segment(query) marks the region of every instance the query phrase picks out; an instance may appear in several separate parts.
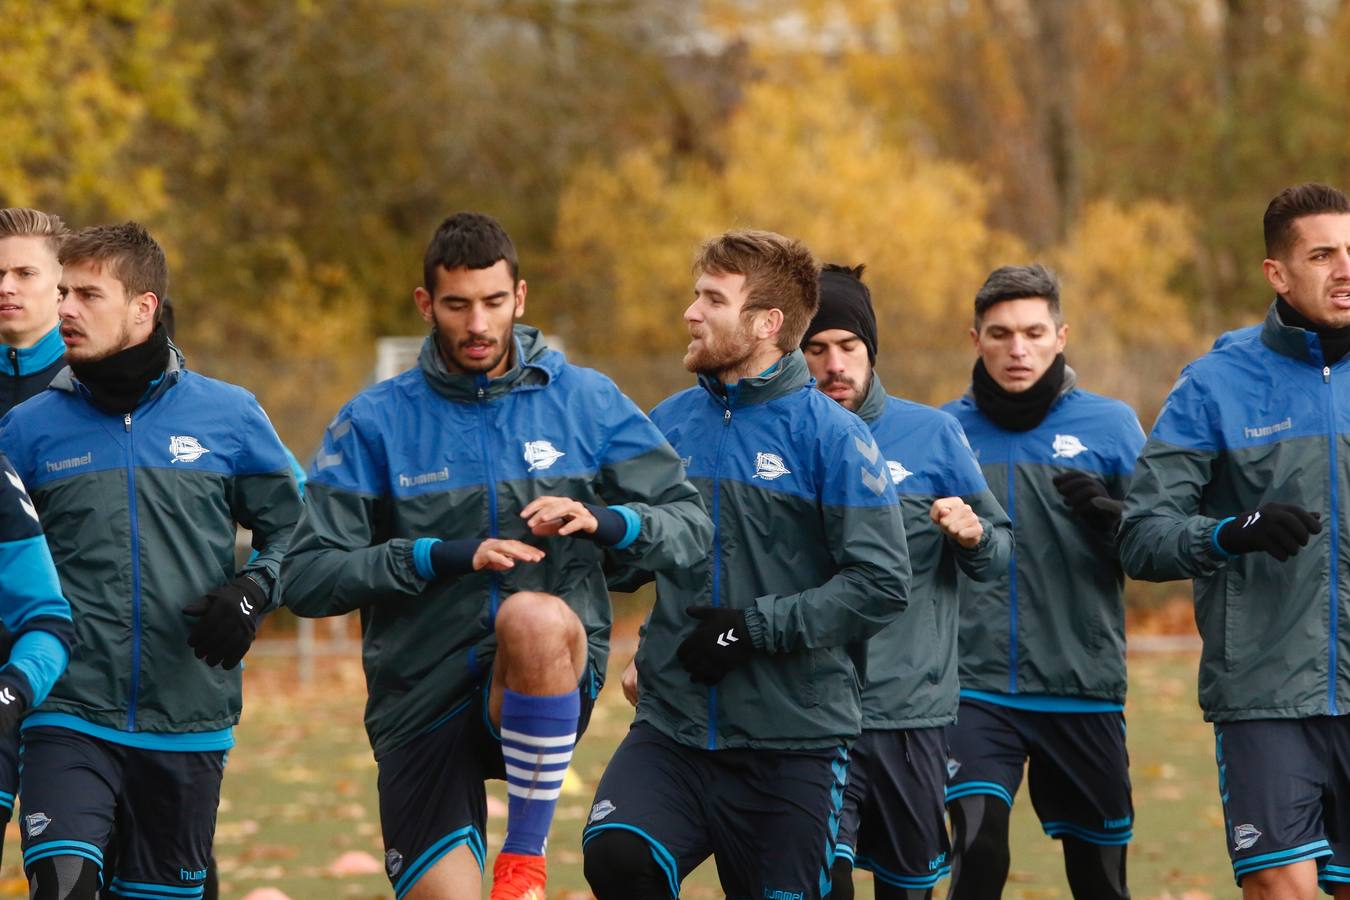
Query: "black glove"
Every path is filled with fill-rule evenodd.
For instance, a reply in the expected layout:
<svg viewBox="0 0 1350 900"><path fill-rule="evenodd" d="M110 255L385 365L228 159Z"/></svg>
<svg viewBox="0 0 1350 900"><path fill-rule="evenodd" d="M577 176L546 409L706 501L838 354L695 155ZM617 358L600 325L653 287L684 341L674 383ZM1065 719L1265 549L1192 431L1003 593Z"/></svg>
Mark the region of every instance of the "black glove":
<svg viewBox="0 0 1350 900"><path fill-rule="evenodd" d="M17 738L19 722L32 705L32 689L24 675L13 668L0 671L0 738Z"/></svg>
<svg viewBox="0 0 1350 900"><path fill-rule="evenodd" d="M1295 505L1272 502L1263 505L1256 510L1243 513L1230 520L1217 530L1215 539L1221 549L1235 555L1259 551L1266 552L1282 563L1307 545L1311 535L1321 533L1320 513L1307 511Z"/></svg>
<svg viewBox="0 0 1350 900"><path fill-rule="evenodd" d="M1111 498L1104 481L1084 471L1074 470L1060 473L1051 480L1074 513L1085 520L1094 528L1105 533L1114 533L1120 521L1123 502Z"/></svg>
<svg viewBox="0 0 1350 900"><path fill-rule="evenodd" d="M755 651L748 632L744 611L725 607L691 606L686 609L686 614L699 621L692 632L677 648L677 657L694 682L710 685L718 683L730 671L746 662Z"/></svg>
<svg viewBox="0 0 1350 900"><path fill-rule="evenodd" d="M199 617L191 628L187 642L198 658L213 666L218 665L227 670L235 668L248 650L256 635L257 624L263 614L268 600L263 589L251 576L240 576L208 593L182 609L183 614Z"/></svg>

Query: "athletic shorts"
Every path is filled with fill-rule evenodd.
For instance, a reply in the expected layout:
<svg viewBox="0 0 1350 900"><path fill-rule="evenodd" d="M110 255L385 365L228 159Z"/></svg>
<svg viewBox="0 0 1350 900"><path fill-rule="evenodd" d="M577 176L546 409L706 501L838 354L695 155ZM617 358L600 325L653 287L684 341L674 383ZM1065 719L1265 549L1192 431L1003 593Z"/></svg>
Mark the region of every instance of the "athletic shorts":
<svg viewBox="0 0 1350 900"><path fill-rule="evenodd" d="M484 682L472 698L428 731L377 759L379 804L385 851L386 872L397 898L402 898L432 866L452 850L467 844L482 871L486 857L485 833L487 818L485 780L504 780L506 775L499 734L491 724L487 708L489 680ZM581 711L577 730L578 740L589 722L598 685L589 667L581 688Z"/></svg>
<svg viewBox="0 0 1350 900"><path fill-rule="evenodd" d="M68 729L55 727L34 727L23 731L20 826L25 871L39 860L60 856L78 856L98 864L106 895L165 900L200 899L210 863L222 778L228 751L166 751L139 749L102 740Z"/></svg>
<svg viewBox="0 0 1350 900"><path fill-rule="evenodd" d="M1308 860L1317 860L1320 885L1330 894L1334 885L1350 884L1350 716L1216 723L1215 727L1219 789L1225 817L1226 843L1238 884L1247 873Z"/></svg>
<svg viewBox="0 0 1350 900"><path fill-rule="evenodd" d="M1043 712L1016 709L962 697L956 724L948 728L949 749L947 803L976 794L992 795L1012 806L1026 764L1031 801L1046 834L1058 839L1067 837L1098 845L1124 845L1132 839L1133 808L1122 712L1091 713Z"/></svg>
<svg viewBox="0 0 1350 900"><path fill-rule="evenodd" d="M944 791L948 755L944 727L914 729L865 731L850 752L849 772L835 855L850 860L853 866L873 872L876 880L900 889L919 890L931 888L950 873L950 846L945 819Z"/></svg>
<svg viewBox="0 0 1350 900"><path fill-rule="evenodd" d="M678 897L681 881L710 855L715 858L722 889L729 900L772 898L820 899L831 890L829 874L848 769L848 751L844 748L808 751L702 750L679 744L644 722L633 725L603 773L583 836L583 847L605 830L620 829L636 833L649 844L653 858L667 878L671 897Z"/></svg>

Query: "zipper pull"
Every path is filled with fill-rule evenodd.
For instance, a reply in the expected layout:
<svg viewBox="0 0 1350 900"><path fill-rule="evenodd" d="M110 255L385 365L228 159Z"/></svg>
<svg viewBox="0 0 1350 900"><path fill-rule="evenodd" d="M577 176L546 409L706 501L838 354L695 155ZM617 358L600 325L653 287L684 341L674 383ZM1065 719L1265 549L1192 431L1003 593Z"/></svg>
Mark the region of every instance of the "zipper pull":
<svg viewBox="0 0 1350 900"><path fill-rule="evenodd" d="M485 391L481 386L477 390L477 398L480 402L484 399L485 395Z"/></svg>
<svg viewBox="0 0 1350 900"><path fill-rule="evenodd" d="M125 431L130 432L131 428L132 418L130 413L124 414L124 425Z"/></svg>
<svg viewBox="0 0 1350 900"><path fill-rule="evenodd" d="M1331 371L1329 366L1324 366L1322 372L1324 383L1329 384Z"/></svg>
<svg viewBox="0 0 1350 900"><path fill-rule="evenodd" d="M729 407L724 412L724 423L729 424L732 417L732 413Z"/></svg>

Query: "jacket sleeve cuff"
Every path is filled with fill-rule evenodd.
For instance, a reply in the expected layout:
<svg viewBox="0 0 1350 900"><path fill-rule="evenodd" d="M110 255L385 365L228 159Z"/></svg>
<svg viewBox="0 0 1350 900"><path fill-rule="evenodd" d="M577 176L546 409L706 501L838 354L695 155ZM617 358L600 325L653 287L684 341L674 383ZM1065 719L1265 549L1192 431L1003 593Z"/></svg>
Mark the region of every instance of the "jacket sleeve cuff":
<svg viewBox="0 0 1350 900"><path fill-rule="evenodd" d="M988 545L992 537L992 527L989 521L980 516L979 520L982 527L982 533L976 545L972 547L966 547L953 539L947 538L959 554L973 556L984 550Z"/></svg>
<svg viewBox="0 0 1350 900"><path fill-rule="evenodd" d="M1219 533L1222 528L1230 522L1235 521L1236 517L1230 516L1219 521L1211 531L1210 538L1211 545L1215 551L1222 559L1227 560L1237 559L1238 554L1229 553L1221 544L1219 540Z"/></svg>
<svg viewBox="0 0 1350 900"><path fill-rule="evenodd" d="M752 645L758 650L767 651L771 650L768 634L768 623L763 613L755 604L744 610L746 628L751 640Z"/></svg>
<svg viewBox="0 0 1350 900"><path fill-rule="evenodd" d="M431 550L436 544L440 543L440 539L425 537L416 539L412 545L412 558L414 570L421 579L429 581L435 578L435 572L431 560Z"/></svg>
<svg viewBox="0 0 1350 900"><path fill-rule="evenodd" d="M608 510L621 516L624 521L625 530L619 540L611 545L611 549L620 550L626 549L636 541L641 532L641 519L637 512L624 505L608 506Z"/></svg>

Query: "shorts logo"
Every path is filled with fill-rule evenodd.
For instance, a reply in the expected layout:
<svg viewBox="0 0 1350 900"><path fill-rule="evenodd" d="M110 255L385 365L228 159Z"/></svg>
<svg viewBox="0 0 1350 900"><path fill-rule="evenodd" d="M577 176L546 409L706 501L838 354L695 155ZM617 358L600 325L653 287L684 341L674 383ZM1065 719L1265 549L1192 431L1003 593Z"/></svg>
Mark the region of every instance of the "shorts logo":
<svg viewBox="0 0 1350 900"><path fill-rule="evenodd" d="M930 872L938 870L946 862L947 856L945 852L940 854L928 862L928 868Z"/></svg>
<svg viewBox="0 0 1350 900"><path fill-rule="evenodd" d="M524 460L530 465L527 471L531 472L550 468L557 460L566 455L565 453L556 449L549 441L543 440L525 442L524 447Z"/></svg>
<svg viewBox="0 0 1350 900"><path fill-rule="evenodd" d="M947 775L949 779L954 778L961 767L961 763L957 760L953 758L949 758L946 765Z"/></svg>
<svg viewBox="0 0 1350 900"><path fill-rule="evenodd" d="M898 485L914 473L905 468L901 462L891 460L887 460L887 465L893 484Z"/></svg>
<svg viewBox="0 0 1350 900"><path fill-rule="evenodd" d="M804 892L762 887L762 897L766 900L804 900Z"/></svg>
<svg viewBox="0 0 1350 900"><path fill-rule="evenodd" d="M171 456L171 463L184 462L194 462L210 451L206 448L194 437L174 435L170 437L169 449Z"/></svg>
<svg viewBox="0 0 1350 900"><path fill-rule="evenodd" d="M755 474L751 477L767 480L775 480L785 475L791 474L780 455L764 452L757 452L755 460Z"/></svg>
<svg viewBox="0 0 1350 900"><path fill-rule="evenodd" d="M396 849L391 849L387 851L385 858L385 866L388 877L393 878L397 876L403 867L404 860L401 852Z"/></svg>
<svg viewBox="0 0 1350 900"><path fill-rule="evenodd" d="M588 820L588 825L602 820L614 812L616 808L614 804L606 799L595 803L591 809Z"/></svg>
<svg viewBox="0 0 1350 900"><path fill-rule="evenodd" d="M28 835L31 838L41 835L51 823L53 820L43 813L39 812L24 816L24 825Z"/></svg>
<svg viewBox="0 0 1350 900"><path fill-rule="evenodd" d="M1234 827L1234 834L1235 850L1240 851L1245 850L1253 846L1263 834L1253 824L1242 824Z"/></svg>
<svg viewBox="0 0 1350 900"><path fill-rule="evenodd" d="M1052 458L1073 458L1089 449L1075 435L1066 435L1056 434L1052 444L1053 454Z"/></svg>
<svg viewBox="0 0 1350 900"><path fill-rule="evenodd" d="M188 883L200 883L205 881L208 870L204 868L200 869L194 869L180 868L179 877L181 881Z"/></svg>

